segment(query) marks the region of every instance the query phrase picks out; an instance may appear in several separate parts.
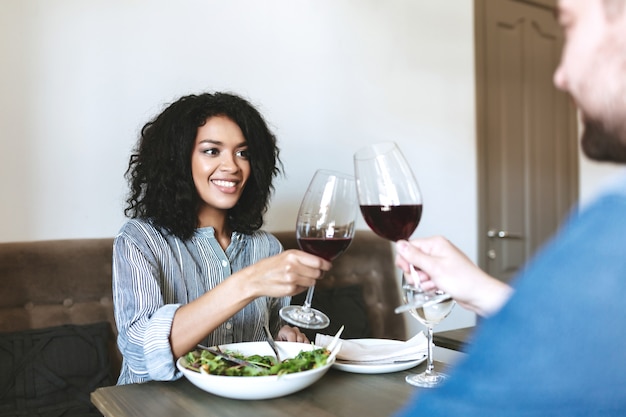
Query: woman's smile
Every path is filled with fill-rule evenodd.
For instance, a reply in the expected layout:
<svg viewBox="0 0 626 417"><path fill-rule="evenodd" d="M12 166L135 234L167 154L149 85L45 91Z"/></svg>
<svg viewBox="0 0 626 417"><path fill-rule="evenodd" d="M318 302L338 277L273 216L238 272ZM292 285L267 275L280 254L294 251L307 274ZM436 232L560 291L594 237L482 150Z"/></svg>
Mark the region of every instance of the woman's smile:
<svg viewBox="0 0 626 417"><path fill-rule="evenodd" d="M223 180L217 179L212 179L211 182L212 183L219 188L222 192L227 193L232 193L237 192L236 185L237 187L238 181Z"/></svg>

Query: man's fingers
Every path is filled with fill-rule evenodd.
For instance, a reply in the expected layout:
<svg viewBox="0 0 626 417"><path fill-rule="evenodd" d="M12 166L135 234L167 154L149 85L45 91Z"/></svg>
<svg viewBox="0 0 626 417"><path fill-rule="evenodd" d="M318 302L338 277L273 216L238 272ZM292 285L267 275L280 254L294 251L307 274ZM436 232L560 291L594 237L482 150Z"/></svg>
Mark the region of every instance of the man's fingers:
<svg viewBox="0 0 626 417"><path fill-rule="evenodd" d="M397 251L406 261L408 263L419 269L428 270L431 263L431 257L419 248L414 246L406 241L399 241L397 244Z"/></svg>

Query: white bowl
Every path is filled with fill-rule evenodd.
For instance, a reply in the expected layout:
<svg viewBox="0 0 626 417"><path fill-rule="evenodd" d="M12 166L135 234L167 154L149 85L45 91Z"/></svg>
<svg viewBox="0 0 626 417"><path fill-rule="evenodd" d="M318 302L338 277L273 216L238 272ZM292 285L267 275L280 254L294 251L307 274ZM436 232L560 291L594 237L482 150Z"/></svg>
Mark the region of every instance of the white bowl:
<svg viewBox="0 0 626 417"><path fill-rule="evenodd" d="M310 370L277 376L225 376L204 374L185 368L186 358L180 357L176 364L178 368L190 382L205 391L217 395L233 399L254 400L274 398L288 395L303 389L313 384L325 374L334 362L334 358L322 367ZM246 356L255 354L275 356L268 343L264 342L247 342L219 345L220 349L236 351ZM294 357L302 351L307 351L320 348L312 344L276 341L281 360Z"/></svg>

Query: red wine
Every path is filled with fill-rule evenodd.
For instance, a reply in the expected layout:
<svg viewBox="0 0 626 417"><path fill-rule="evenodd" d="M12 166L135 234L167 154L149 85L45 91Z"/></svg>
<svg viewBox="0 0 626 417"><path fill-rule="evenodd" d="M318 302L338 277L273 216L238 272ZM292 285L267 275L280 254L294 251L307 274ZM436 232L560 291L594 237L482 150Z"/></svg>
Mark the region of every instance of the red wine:
<svg viewBox="0 0 626 417"><path fill-rule="evenodd" d="M316 255L330 261L336 258L346 250L350 244L352 240L351 238L314 238L302 237L298 239L298 244L303 251Z"/></svg>
<svg viewBox="0 0 626 417"><path fill-rule="evenodd" d="M395 242L401 239L408 239L416 229L420 221L422 213L422 204L416 204L412 205L399 205L393 206L371 205L361 205L360 210L368 226L377 234L382 237Z"/></svg>

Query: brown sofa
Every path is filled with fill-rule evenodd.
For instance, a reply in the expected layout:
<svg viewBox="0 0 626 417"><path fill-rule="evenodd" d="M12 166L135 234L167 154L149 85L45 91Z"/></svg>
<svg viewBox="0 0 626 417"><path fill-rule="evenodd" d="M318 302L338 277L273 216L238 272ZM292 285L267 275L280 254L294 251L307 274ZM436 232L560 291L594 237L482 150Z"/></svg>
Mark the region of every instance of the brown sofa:
<svg viewBox="0 0 626 417"><path fill-rule="evenodd" d="M79 326L101 322L108 322L108 350L112 376L116 378L122 360L115 344L115 327L111 291L111 280L112 238L98 239L85 239L0 243L0 333L18 332L70 324ZM343 323L343 314L352 315L353 325L360 328L352 337L362 336L405 340L404 316L394 314L393 310L400 302L390 243L368 231L359 231L348 250L334 262L332 269L317 286L314 301L324 299L328 302L327 307L336 313L331 318L335 327ZM298 247L293 232L274 232L286 249ZM360 317L358 313L359 306L364 308ZM356 293L357 300L347 299Z"/></svg>
<svg viewBox="0 0 626 417"><path fill-rule="evenodd" d="M122 358L116 347L111 288L112 238L100 239L87 239L0 243L0 416L28 415L99 416L89 401L89 393L98 386L115 384Z"/></svg>

